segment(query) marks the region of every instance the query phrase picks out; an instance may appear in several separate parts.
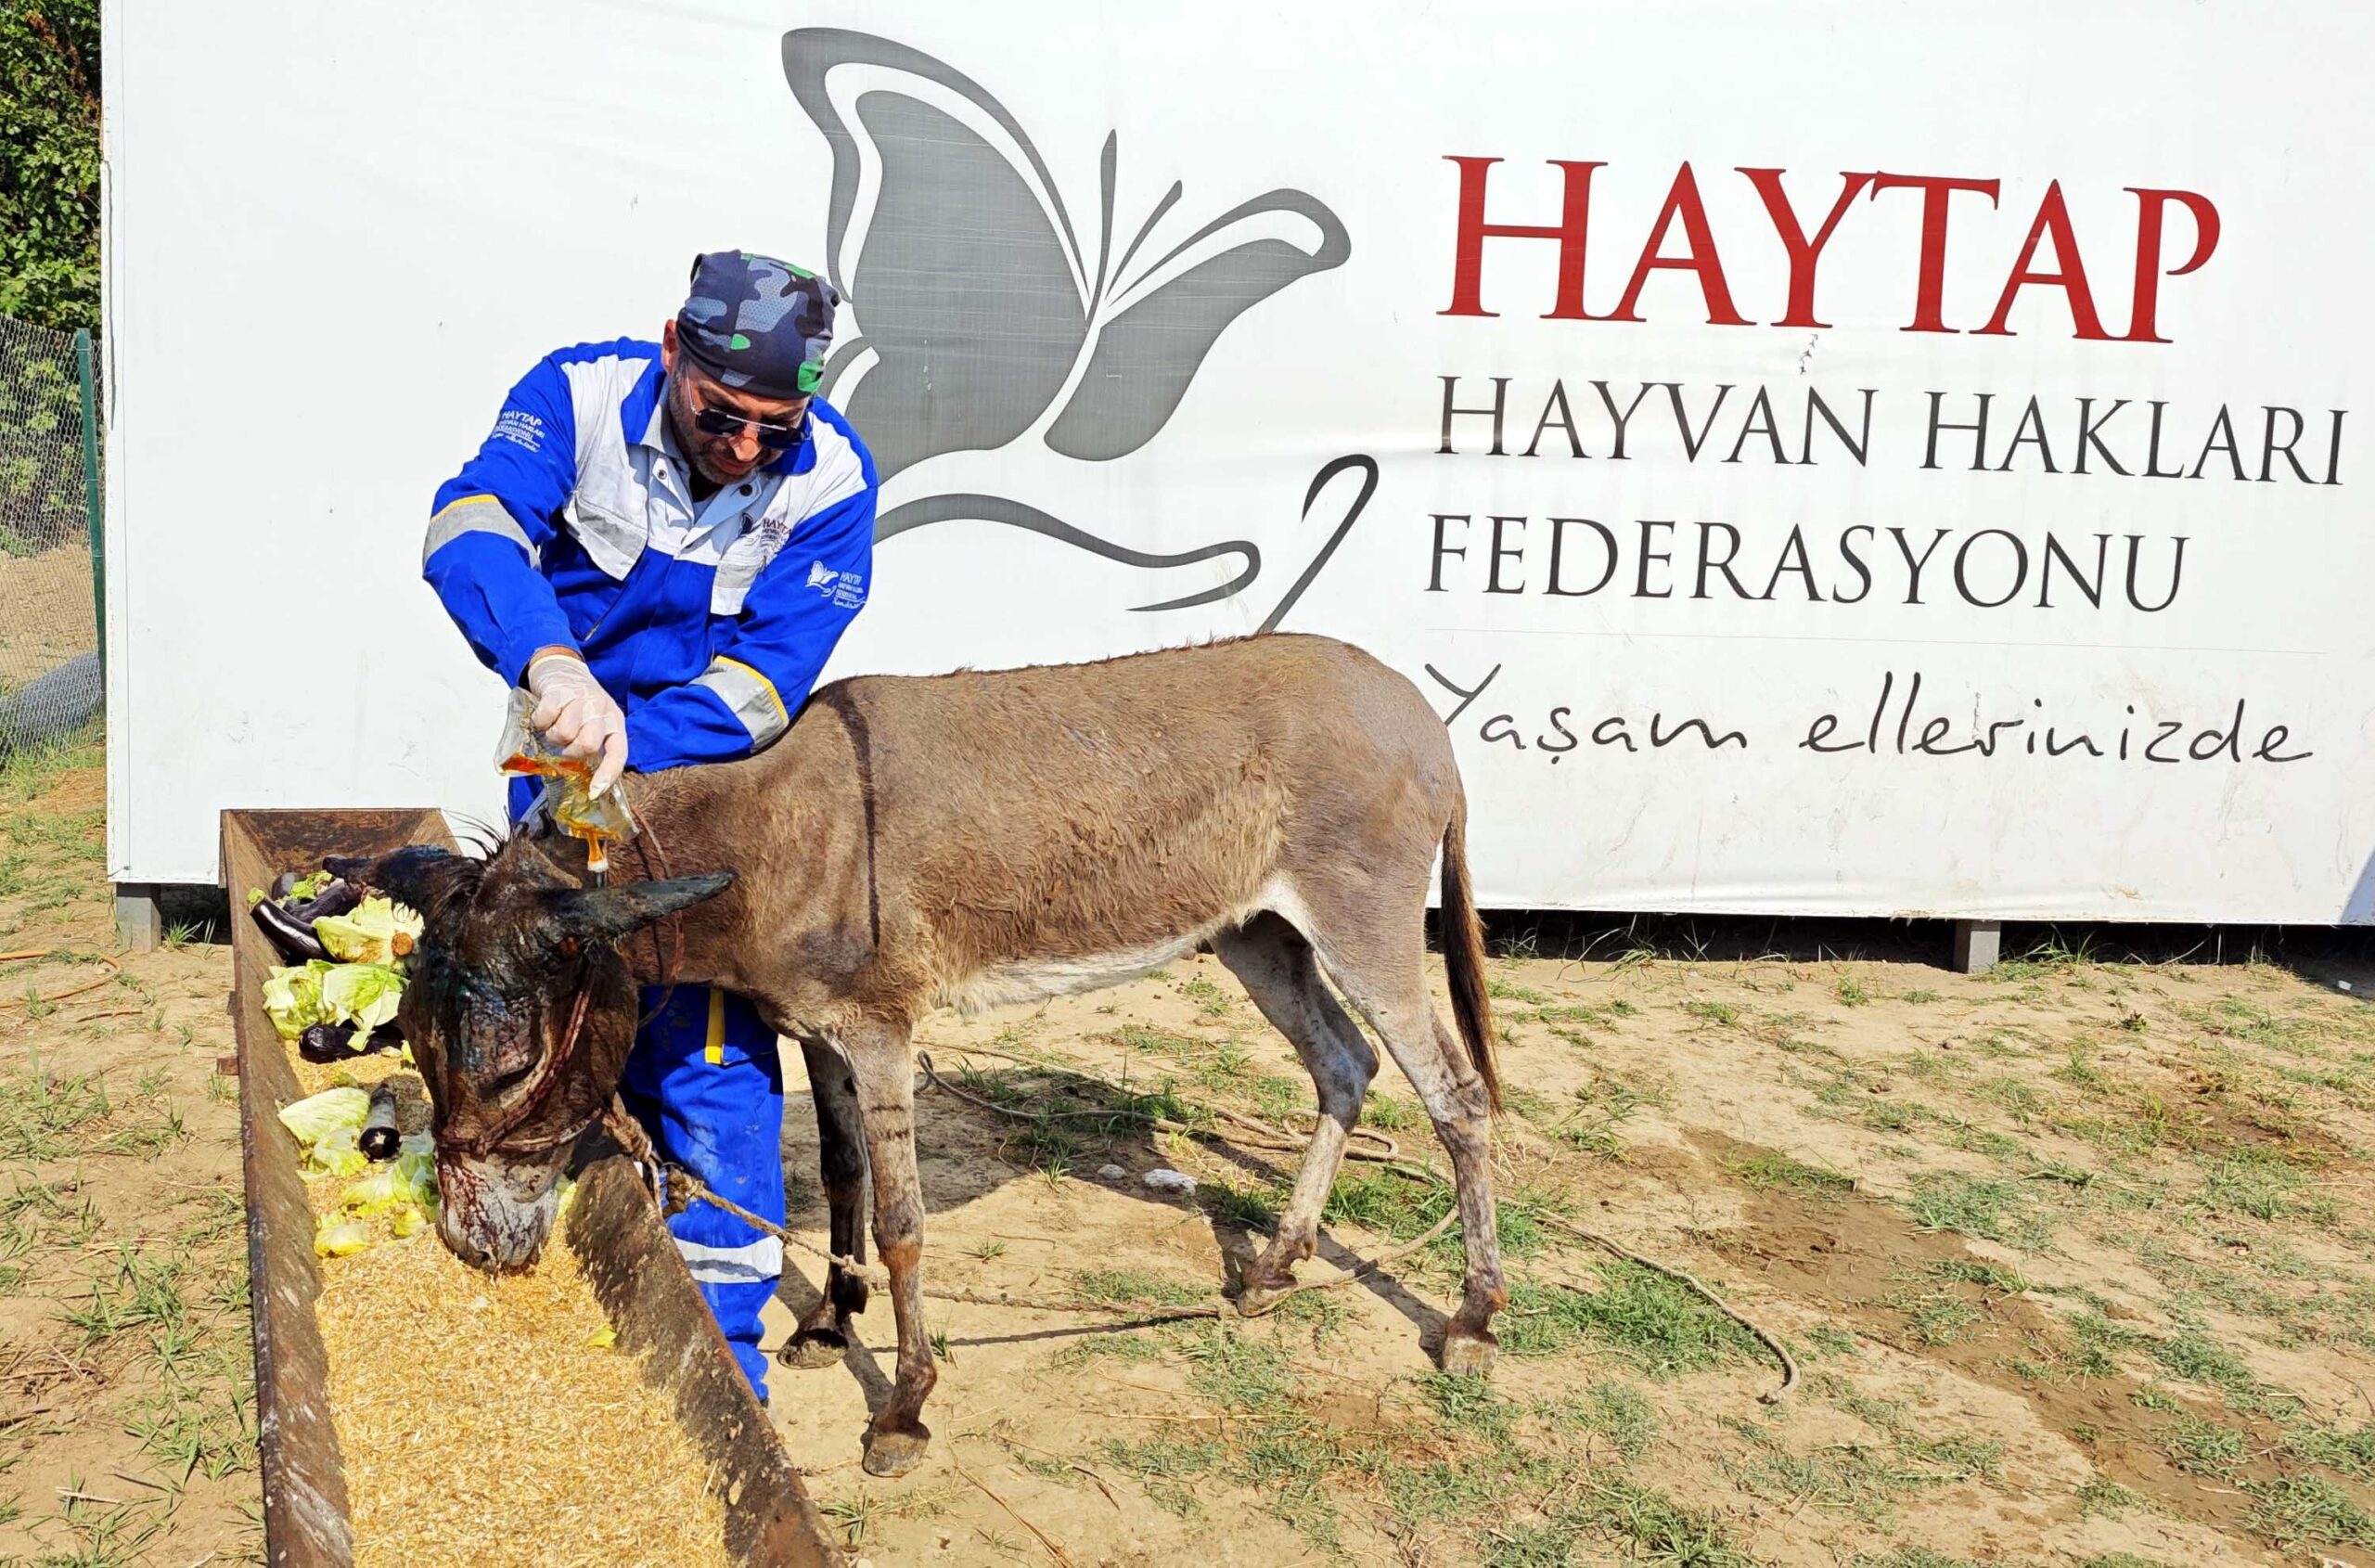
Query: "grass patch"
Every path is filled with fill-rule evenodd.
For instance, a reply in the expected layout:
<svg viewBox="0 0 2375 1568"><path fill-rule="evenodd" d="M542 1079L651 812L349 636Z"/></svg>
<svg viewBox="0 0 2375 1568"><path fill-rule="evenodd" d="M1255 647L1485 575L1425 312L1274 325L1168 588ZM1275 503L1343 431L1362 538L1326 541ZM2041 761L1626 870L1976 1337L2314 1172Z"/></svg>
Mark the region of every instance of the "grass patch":
<svg viewBox="0 0 2375 1568"><path fill-rule="evenodd" d="M1437 1372L1425 1375L1419 1382L1419 1391L1440 1420L1452 1427L1505 1443L1510 1439L1519 1407L1496 1394L1486 1382L1478 1378L1455 1376Z"/></svg>
<svg viewBox="0 0 2375 1568"><path fill-rule="evenodd" d="M2012 1114L2025 1131L2034 1119L2046 1109L2047 1102L2043 1095L2024 1080L2006 1075L1984 1080L1973 1086L1971 1091L1974 1096L1992 1101Z"/></svg>
<svg viewBox="0 0 2375 1568"><path fill-rule="evenodd" d="M2288 1475L2267 1483L2244 1482L2244 1490L2253 1497L2253 1505L2242 1521L2245 1526L2277 1545L2289 1548L2305 1543L2375 1547L2375 1520L2334 1484L2316 1476Z"/></svg>
<svg viewBox="0 0 2375 1568"><path fill-rule="evenodd" d="M1855 1178L1830 1169L1812 1165L1779 1151L1767 1150L1739 1160L1726 1160L1725 1169L1754 1190L1766 1191L1784 1188L1820 1197L1837 1197L1855 1190Z"/></svg>
<svg viewBox="0 0 2375 1568"><path fill-rule="evenodd" d="M1628 1262L1616 1260L1598 1266L1603 1288L1592 1292L1521 1281L1511 1283L1509 1310L1496 1323L1506 1353L1521 1359L1553 1356L1586 1341L1604 1346L1649 1376L1662 1379L1712 1369L1731 1360L1754 1357L1762 1349L1739 1325L1676 1281Z"/></svg>
<svg viewBox="0 0 2375 1568"><path fill-rule="evenodd" d="M1756 1568L1755 1561L1735 1544L1727 1528L1714 1512L1682 1505L1662 1492L1620 1478L1595 1483L1582 1497L1560 1506L1543 1523L1502 1532L1485 1561L1495 1568L1534 1568L1537 1564L1563 1564L1579 1561L1575 1549L1585 1537L1608 1540L1622 1548L1628 1562L1688 1568Z"/></svg>
<svg viewBox="0 0 2375 1568"><path fill-rule="evenodd" d="M1232 1011L1232 999L1210 978L1197 976L1181 983L1178 988L1182 994L1197 1003L1200 1015L1210 1018L1225 1018Z"/></svg>
<svg viewBox="0 0 2375 1568"><path fill-rule="evenodd" d="M1190 1367L1188 1382L1199 1393L1228 1407L1243 1410L1285 1405L1292 1390L1293 1379L1288 1357L1275 1346L1258 1341L1217 1320L1186 1343L1182 1351Z"/></svg>
<svg viewBox="0 0 2375 1568"><path fill-rule="evenodd" d="M2145 1500L2139 1494L2099 1474L2093 1474L2078 1490L2075 1496L2082 1516L2099 1514L2113 1515L2142 1506Z"/></svg>
<svg viewBox="0 0 2375 1568"><path fill-rule="evenodd" d="M112 1111L103 1080L96 1075L62 1075L43 1071L36 1053L29 1053L27 1065L0 1077L0 1159L46 1162L93 1150L89 1140L71 1137L88 1125L105 1120Z"/></svg>
<svg viewBox="0 0 2375 1568"><path fill-rule="evenodd" d="M1628 1464L1638 1459L1655 1439L1659 1423L1655 1407L1640 1391L1626 1383L1598 1381L1581 1397L1561 1403L1548 1412L1555 1425L1587 1431L1606 1439Z"/></svg>
<svg viewBox="0 0 2375 1568"><path fill-rule="evenodd" d="M1423 1466L1388 1461L1378 1473L1387 1501L1397 1516L1406 1521L1441 1523L1470 1518L1505 1500L1512 1477L1511 1455L1506 1452L1456 1465L1439 1460Z"/></svg>
<svg viewBox="0 0 2375 1568"><path fill-rule="evenodd" d="M2010 1136L1954 1117L1947 1122L1946 1142L1953 1148L2001 1163L2010 1163L2022 1159L2025 1147Z"/></svg>
<svg viewBox="0 0 2375 1568"><path fill-rule="evenodd" d="M1974 1258L1942 1259L1932 1264L1929 1272L1935 1278L1977 1285L1983 1289L2005 1294L2021 1294L2032 1289L2030 1282L2016 1270Z"/></svg>
<svg viewBox="0 0 2375 1568"><path fill-rule="evenodd" d="M2068 1351L2060 1355L2056 1369L2067 1375L2081 1377L2109 1377L2118 1374L2120 1355L2149 1343L2149 1337L2114 1321L2097 1311L2087 1311L2071 1320L2072 1344Z"/></svg>
<svg viewBox="0 0 2375 1568"><path fill-rule="evenodd" d="M1199 1183L1197 1199L1216 1219L1247 1230L1263 1231L1272 1228L1288 1194L1284 1189L1240 1187L1219 1177Z"/></svg>
<svg viewBox="0 0 2375 1568"><path fill-rule="evenodd" d="M57 1317L81 1335L79 1349L85 1351L135 1329L148 1329L159 1338L185 1343L191 1334L188 1309L181 1292L181 1276L189 1260L187 1254L176 1252L158 1257L152 1248L146 1256L131 1243L119 1250L112 1274L94 1275L87 1302L61 1305Z"/></svg>
<svg viewBox="0 0 2375 1568"><path fill-rule="evenodd" d="M1575 1092L1579 1106L1561 1114L1545 1105L1527 1112L1548 1137L1573 1150L1605 1158L1623 1159L1625 1148L1616 1130L1643 1105L1663 1103L1663 1095L1611 1078L1599 1078Z"/></svg>
<svg viewBox="0 0 2375 1568"><path fill-rule="evenodd" d="M1189 1484L1208 1474L1221 1464L1226 1453L1221 1443L1154 1439L1136 1443L1110 1439L1101 1444L1101 1455L1112 1465L1138 1478L1150 1500L1182 1519L1201 1518L1204 1510Z"/></svg>
<svg viewBox="0 0 2375 1568"><path fill-rule="evenodd" d="M1133 1022L1096 1036L1097 1042L1132 1050L1148 1052L1184 1060L1201 1052L1207 1043L1200 1039L1153 1026Z"/></svg>
<svg viewBox="0 0 2375 1568"><path fill-rule="evenodd" d="M2153 1344L2150 1353L2170 1373L2183 1379L2224 1387L2248 1384L2253 1381L2247 1365L2205 1334L2189 1330Z"/></svg>
<svg viewBox="0 0 2375 1568"><path fill-rule="evenodd" d="M1936 1293L1919 1297L1906 1304L1906 1310L1911 1326L1924 1344L1940 1345L1956 1343L1965 1337L1972 1327L1982 1321L1985 1315L1979 1306L1955 1294Z"/></svg>
<svg viewBox="0 0 2375 1568"><path fill-rule="evenodd" d="M2295 1424L2284 1433L2285 1452L2297 1459L2320 1465L2362 1481L2375 1481L2375 1421L2349 1430Z"/></svg>
<svg viewBox="0 0 2375 1568"><path fill-rule="evenodd" d="M2295 1212L2294 1196L2310 1180L2304 1173L2280 1160L2247 1149L2213 1161L2206 1171L2200 1194L2201 1201L2215 1212L2240 1214L2266 1223L2276 1223Z"/></svg>
<svg viewBox="0 0 2375 1568"><path fill-rule="evenodd" d="M1158 1360L1163 1352L1163 1345L1154 1335L1142 1331L1117 1332L1107 1330L1076 1340L1055 1352L1049 1365L1064 1370L1108 1360L1135 1364Z"/></svg>
<svg viewBox="0 0 2375 1568"><path fill-rule="evenodd" d="M1912 1190L1900 1203L1923 1229L1953 1231L2033 1251L2042 1247L2050 1235L2051 1224L2033 1211L2029 1198L2016 1181L1981 1178L1962 1173L1931 1172L1917 1177Z"/></svg>
<svg viewBox="0 0 2375 1568"><path fill-rule="evenodd" d="M1971 1478L1975 1474L1995 1475L2000 1465L2000 1446L1982 1444L1919 1446L1899 1439L1887 1444L1825 1444L1808 1452L1792 1452L1778 1446L1772 1430L1733 1418L1724 1422L1752 1443L1750 1454L1721 1459L1722 1467L1744 1491L1794 1509L1812 1507L1877 1524L1894 1519L1902 1502L1922 1489ZM1982 1462L1975 1468L1969 1460L1974 1456Z"/></svg>
<svg viewBox="0 0 2375 1568"><path fill-rule="evenodd" d="M2232 1427L2189 1414L2179 1414L2160 1445L2178 1468L2192 1473L2223 1476L2238 1469L2248 1455L2246 1435Z"/></svg>
<svg viewBox="0 0 2375 1568"><path fill-rule="evenodd" d="M1832 1356L1855 1354L1857 1345L1855 1336L1833 1324L1825 1322L1817 1325L1807 1332L1807 1343L1820 1356Z"/></svg>
<svg viewBox="0 0 2375 1568"><path fill-rule="evenodd" d="M1927 1547L1912 1545L1894 1548L1884 1553L1859 1553L1853 1561L1854 1568L1984 1568L1974 1560L1947 1557Z"/></svg>
<svg viewBox="0 0 2375 1568"><path fill-rule="evenodd" d="M1194 1305L1205 1299L1206 1289L1199 1284L1167 1279L1138 1270L1086 1271L1074 1275L1074 1284L1085 1299L1114 1305L1139 1305L1154 1307L1172 1307Z"/></svg>

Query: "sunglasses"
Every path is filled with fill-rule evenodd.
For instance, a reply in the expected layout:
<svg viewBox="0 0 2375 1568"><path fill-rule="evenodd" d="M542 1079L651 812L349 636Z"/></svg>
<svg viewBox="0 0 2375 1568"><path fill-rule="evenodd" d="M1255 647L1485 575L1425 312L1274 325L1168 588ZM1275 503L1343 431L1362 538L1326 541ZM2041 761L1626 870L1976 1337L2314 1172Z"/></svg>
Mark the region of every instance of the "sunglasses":
<svg viewBox="0 0 2375 1568"><path fill-rule="evenodd" d="M693 412L693 423L701 433L715 437L733 438L748 428L762 449L778 453L795 446L802 441L805 419L789 425L773 423L751 418L723 410L697 405Z"/></svg>

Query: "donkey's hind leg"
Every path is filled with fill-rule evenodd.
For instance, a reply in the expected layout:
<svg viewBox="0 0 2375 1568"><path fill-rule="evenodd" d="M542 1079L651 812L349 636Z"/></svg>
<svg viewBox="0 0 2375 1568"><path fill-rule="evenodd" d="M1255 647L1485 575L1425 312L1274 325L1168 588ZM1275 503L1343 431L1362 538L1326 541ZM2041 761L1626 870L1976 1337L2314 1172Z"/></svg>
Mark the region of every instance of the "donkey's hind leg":
<svg viewBox="0 0 2375 1568"><path fill-rule="evenodd" d="M1250 1317L1277 1305L1294 1285L1292 1266L1315 1251L1319 1218L1378 1063L1372 1047L1322 983L1308 941L1276 914L1262 913L1235 932L1213 937L1214 951L1238 978L1266 1019L1290 1041L1316 1085L1319 1112L1289 1206L1265 1251L1244 1272L1238 1308Z"/></svg>
<svg viewBox="0 0 2375 1568"><path fill-rule="evenodd" d="M914 1141L912 1064L909 1033L904 1021L862 1018L847 1026L841 1035L855 1082L875 1205L875 1233L895 1314L898 1341L897 1369L892 1394L868 1425L863 1467L868 1474L885 1478L905 1474L923 1460L930 1435L920 1411L938 1377L922 1310L923 1203Z"/></svg>
<svg viewBox="0 0 2375 1568"><path fill-rule="evenodd" d="M850 1065L827 1041L806 1036L801 1042L817 1122L821 1175L829 1208L830 1252L862 1265L867 1258L862 1209L867 1187L867 1156L855 1085ZM847 1348L849 1319L865 1309L869 1296L865 1281L830 1264L822 1293L777 1355L786 1366L814 1369L838 1365Z"/></svg>
<svg viewBox="0 0 2375 1568"><path fill-rule="evenodd" d="M1408 893L1406 917L1383 914L1403 899L1380 896L1372 886L1329 897L1327 888L1303 889L1312 924L1306 928L1329 977L1370 1023L1423 1102L1453 1164L1466 1260L1462 1305L1446 1329L1438 1359L1447 1372L1481 1374L1489 1369L1498 1352L1490 1319L1506 1303L1490 1168L1490 1096L1463 1047L1436 1013L1424 982L1423 885Z"/></svg>

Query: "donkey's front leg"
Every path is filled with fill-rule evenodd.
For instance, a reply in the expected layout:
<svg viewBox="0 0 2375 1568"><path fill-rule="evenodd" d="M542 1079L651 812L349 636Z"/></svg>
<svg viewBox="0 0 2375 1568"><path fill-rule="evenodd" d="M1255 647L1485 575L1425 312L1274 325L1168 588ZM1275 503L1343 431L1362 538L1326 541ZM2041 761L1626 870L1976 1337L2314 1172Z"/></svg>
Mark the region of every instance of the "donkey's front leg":
<svg viewBox="0 0 2375 1568"><path fill-rule="evenodd" d="M801 1036L818 1129L821 1172L829 1207L829 1232L831 1252L863 1266L867 1258L863 1215L867 1163L858 1093L851 1066L821 1037ZM821 1296L777 1355L785 1365L812 1369L838 1364L847 1349L851 1317L866 1308L868 1292L864 1280L829 1265Z"/></svg>
<svg viewBox="0 0 2375 1568"><path fill-rule="evenodd" d="M923 1315L921 1263L923 1204L915 1152L909 1035L905 1025L866 1020L845 1032L841 1038L854 1071L874 1189L878 1250L889 1276L898 1334L897 1371L891 1396L868 1427L864 1469L872 1475L892 1477L906 1473L923 1459L930 1434L919 1415L937 1376Z"/></svg>

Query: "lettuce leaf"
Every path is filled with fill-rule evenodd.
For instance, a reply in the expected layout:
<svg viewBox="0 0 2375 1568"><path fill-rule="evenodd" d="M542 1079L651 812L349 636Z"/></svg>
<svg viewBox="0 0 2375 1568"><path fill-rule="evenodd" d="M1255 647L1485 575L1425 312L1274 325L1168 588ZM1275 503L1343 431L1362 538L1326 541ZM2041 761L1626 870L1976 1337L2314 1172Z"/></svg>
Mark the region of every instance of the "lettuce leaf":
<svg viewBox="0 0 2375 1568"><path fill-rule="evenodd" d="M342 962L392 966L409 955L422 932L423 923L418 914L379 894L365 898L347 915L324 917L314 921L315 932L331 957Z"/></svg>
<svg viewBox="0 0 2375 1568"><path fill-rule="evenodd" d="M268 976L262 989L263 1005L278 1036L293 1042L308 1025L334 1022L325 1010L321 993L323 977L336 966L323 960L312 960L302 966L275 969Z"/></svg>
<svg viewBox="0 0 2375 1568"><path fill-rule="evenodd" d="M319 1003L327 1022L352 1022L356 1028L356 1048L361 1049L370 1031L395 1019L404 988L404 977L394 970L381 965L357 962L333 966L318 978Z"/></svg>
<svg viewBox="0 0 2375 1568"><path fill-rule="evenodd" d="M278 1112L279 1119L301 1144L310 1148L340 1128L358 1134L368 1111L368 1093L358 1086L335 1087L290 1103Z"/></svg>
<svg viewBox="0 0 2375 1568"><path fill-rule="evenodd" d="M350 1255L366 1249L371 1243L369 1228L358 1220L331 1223L326 1221L318 1226L315 1242L315 1251L321 1257L338 1257Z"/></svg>
<svg viewBox="0 0 2375 1568"><path fill-rule="evenodd" d="M359 1148L359 1125L340 1125L310 1145L306 1153L305 1169L310 1174L344 1177L360 1174L370 1163Z"/></svg>

